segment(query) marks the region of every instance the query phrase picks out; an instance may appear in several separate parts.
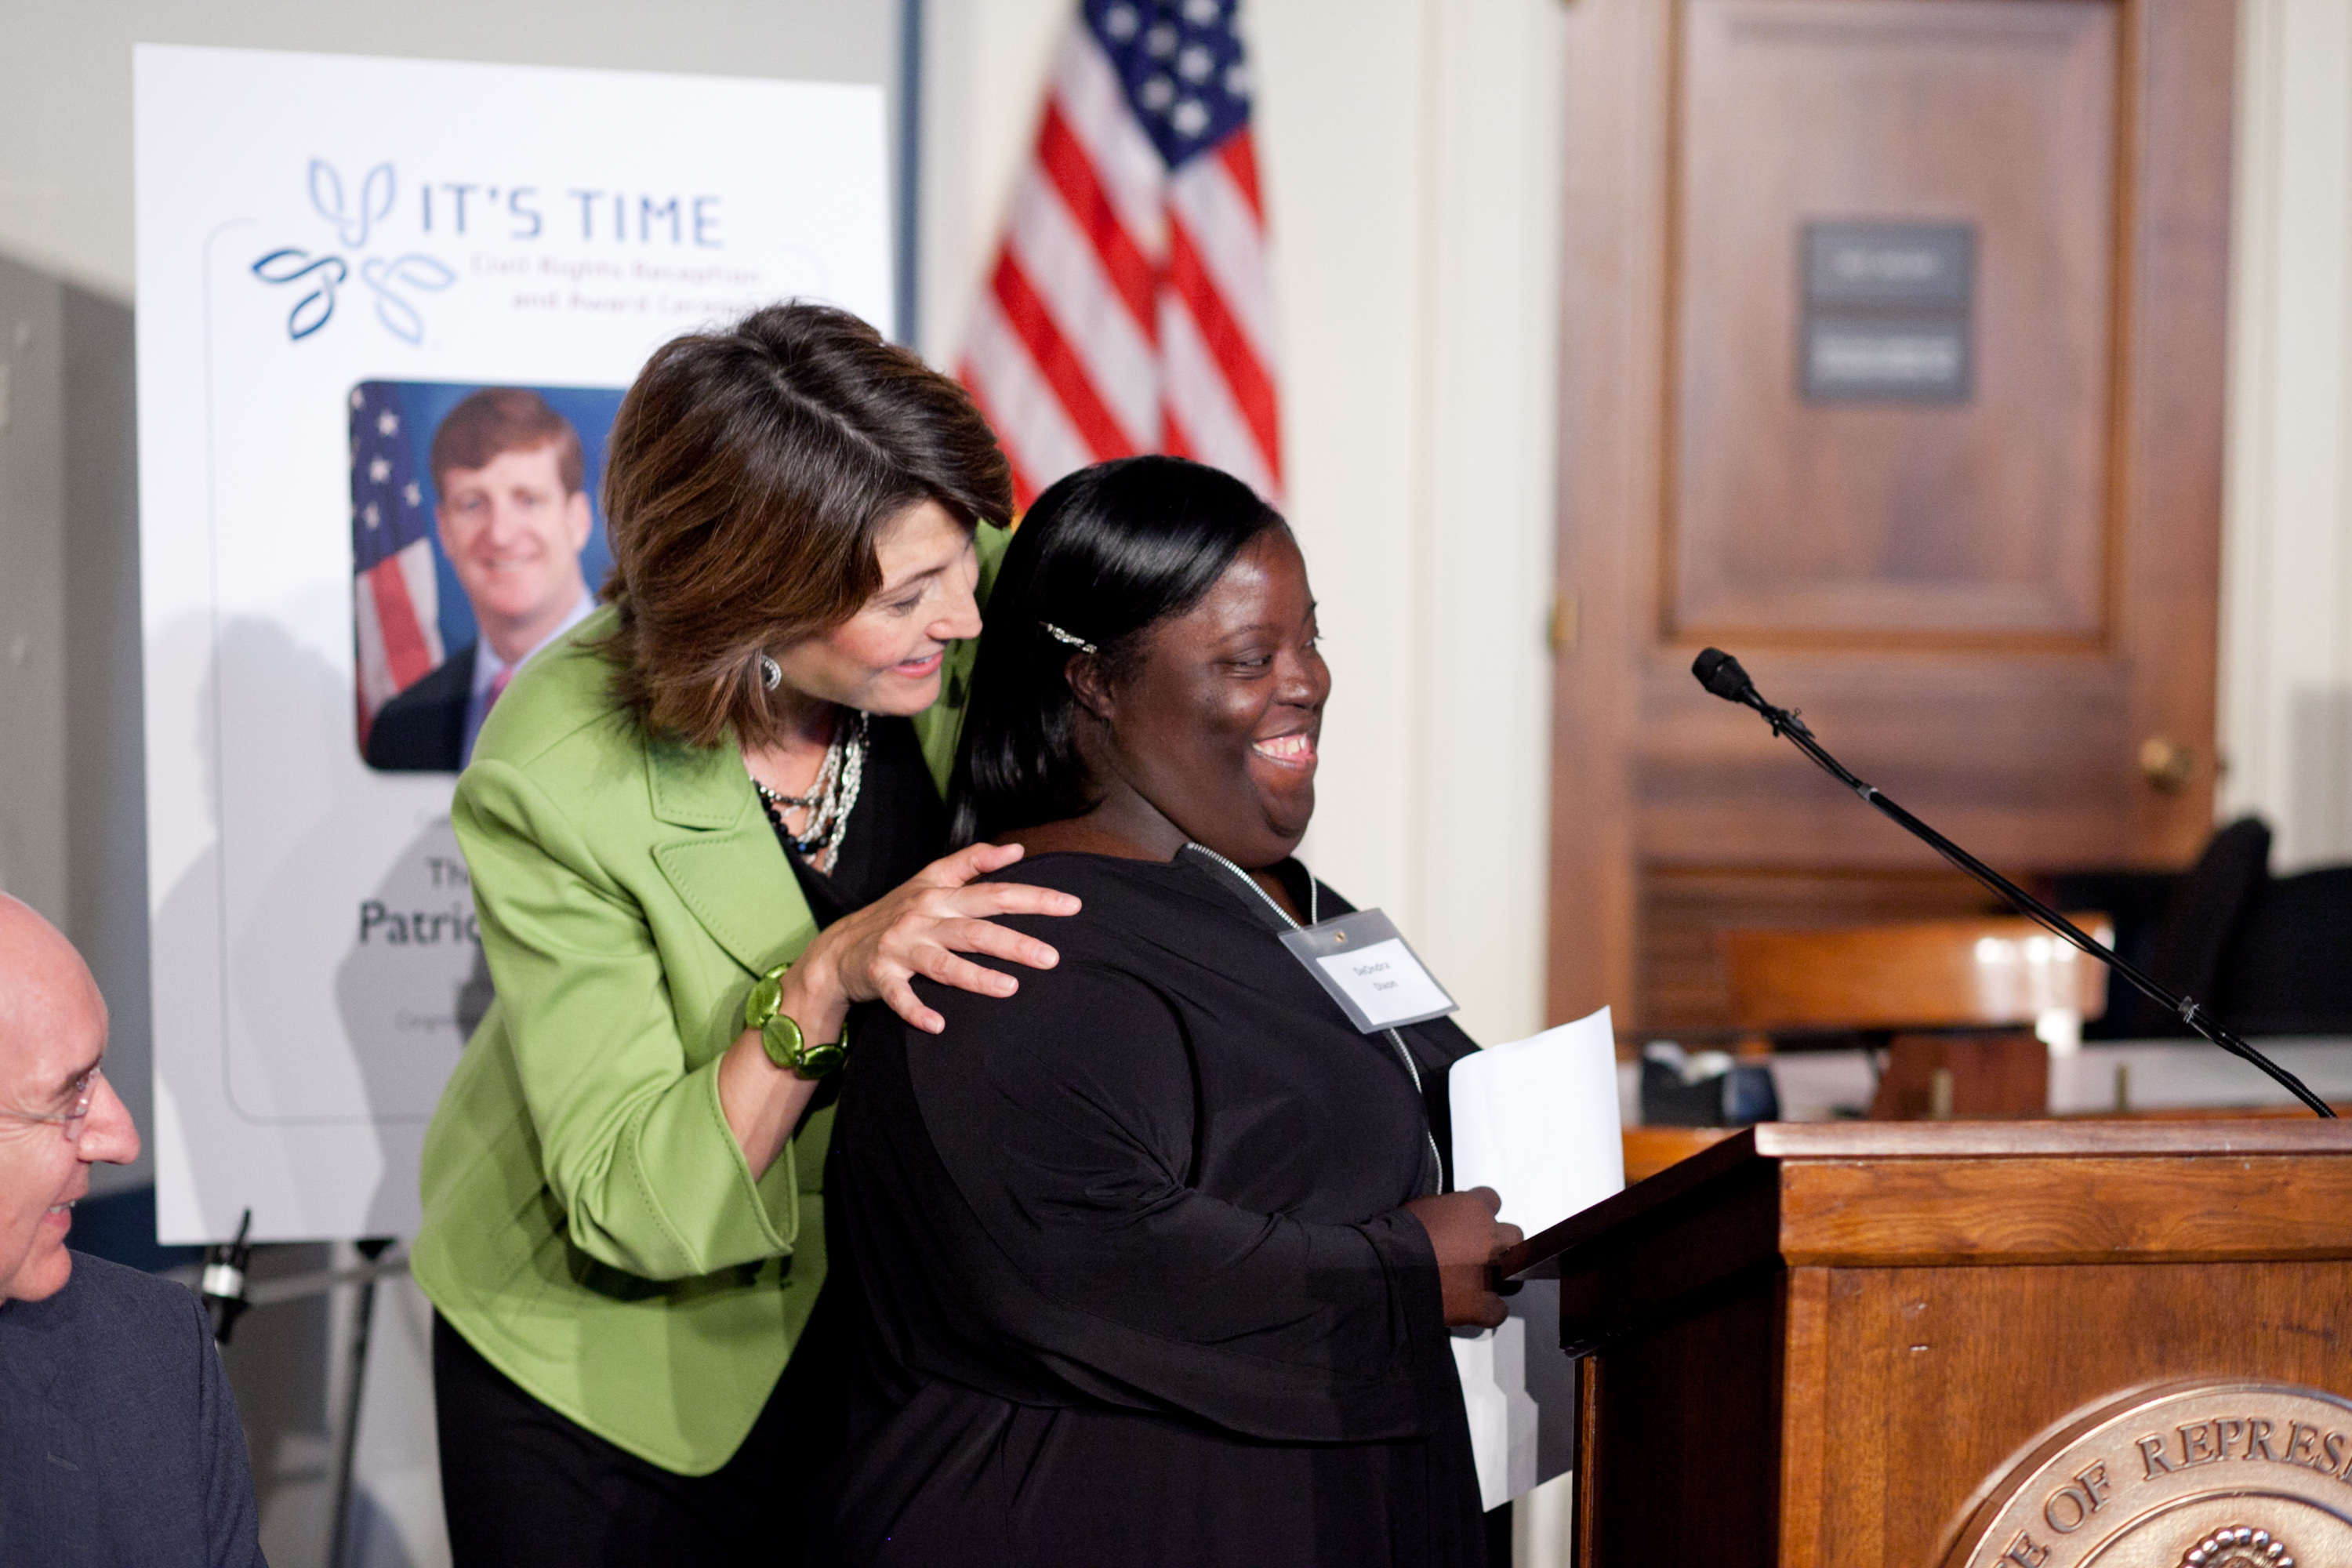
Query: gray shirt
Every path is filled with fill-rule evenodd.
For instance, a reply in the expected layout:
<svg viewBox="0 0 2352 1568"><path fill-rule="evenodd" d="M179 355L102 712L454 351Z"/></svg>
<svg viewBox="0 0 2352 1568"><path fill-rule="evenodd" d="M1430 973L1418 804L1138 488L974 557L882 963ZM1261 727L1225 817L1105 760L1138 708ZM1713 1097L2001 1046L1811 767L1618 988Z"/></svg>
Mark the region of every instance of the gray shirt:
<svg viewBox="0 0 2352 1568"><path fill-rule="evenodd" d="M0 1302L0 1567L140 1564L264 1568L247 1452L236 1409L200 1302L179 1284L78 1253L68 1286L47 1300Z"/></svg>

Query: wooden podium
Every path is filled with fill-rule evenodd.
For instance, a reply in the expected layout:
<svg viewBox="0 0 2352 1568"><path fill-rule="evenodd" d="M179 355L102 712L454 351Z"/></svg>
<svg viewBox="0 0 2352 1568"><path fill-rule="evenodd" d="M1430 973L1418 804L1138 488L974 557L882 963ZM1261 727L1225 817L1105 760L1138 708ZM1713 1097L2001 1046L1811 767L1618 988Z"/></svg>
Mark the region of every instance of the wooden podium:
<svg viewBox="0 0 2352 1568"><path fill-rule="evenodd" d="M2279 1568L2352 1561L2352 1124L2316 1121L1766 1124L1737 1135L1531 1239L1511 1261L1524 1277L1559 1277L1562 1346L1578 1359L1577 1563L1591 1568L1782 1564L1789 1568Z"/></svg>

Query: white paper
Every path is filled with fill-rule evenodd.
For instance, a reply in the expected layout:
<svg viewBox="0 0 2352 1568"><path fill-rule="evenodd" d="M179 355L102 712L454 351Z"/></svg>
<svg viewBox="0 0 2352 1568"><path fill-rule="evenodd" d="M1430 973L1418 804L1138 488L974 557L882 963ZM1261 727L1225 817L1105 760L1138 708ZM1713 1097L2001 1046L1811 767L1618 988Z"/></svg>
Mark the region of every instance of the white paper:
<svg viewBox="0 0 2352 1568"><path fill-rule="evenodd" d="M1392 938L1355 952L1320 957L1316 962L1345 991L1375 1026L1387 1026L1446 1012L1454 1005L1452 1000L1426 972L1401 938Z"/></svg>
<svg viewBox="0 0 2352 1568"><path fill-rule="evenodd" d="M1501 1217L1531 1237L1623 1188L1622 1151L1613 1031L1606 1007L1586 1017L1520 1041L1488 1047L1454 1064L1448 1076L1453 1123L1453 1174L1457 1190L1489 1185L1502 1196ZM1535 1279L1508 1300L1512 1318L1500 1330L1454 1338L1484 1506L1490 1510L1566 1470L1571 1458L1574 1415L1570 1363L1559 1349L1557 1281Z"/></svg>

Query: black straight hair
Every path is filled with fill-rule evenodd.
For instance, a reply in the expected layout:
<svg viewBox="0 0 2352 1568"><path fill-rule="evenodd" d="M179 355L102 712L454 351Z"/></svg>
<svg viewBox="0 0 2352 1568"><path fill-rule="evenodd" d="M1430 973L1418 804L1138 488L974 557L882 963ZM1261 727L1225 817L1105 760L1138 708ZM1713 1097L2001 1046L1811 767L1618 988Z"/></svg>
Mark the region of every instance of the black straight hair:
<svg viewBox="0 0 2352 1568"><path fill-rule="evenodd" d="M1179 458L1145 455L1093 465L1062 479L1044 492L1022 520L999 569L988 603L950 791L951 843L957 847L1029 826L1080 816L1100 796L1077 743L1068 662L1080 649L1055 637L1053 627L1092 647L1110 681L1122 680L1148 629L1196 605L1253 540L1286 525L1281 516L1242 481L1220 470Z"/></svg>

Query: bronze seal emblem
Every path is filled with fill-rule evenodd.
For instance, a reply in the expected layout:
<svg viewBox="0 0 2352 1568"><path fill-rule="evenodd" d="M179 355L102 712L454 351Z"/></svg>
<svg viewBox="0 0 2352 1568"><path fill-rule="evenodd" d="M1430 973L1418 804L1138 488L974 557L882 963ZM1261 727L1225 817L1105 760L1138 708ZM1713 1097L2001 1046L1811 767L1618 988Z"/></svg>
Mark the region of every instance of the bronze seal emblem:
<svg viewBox="0 0 2352 1568"><path fill-rule="evenodd" d="M2352 1400L2312 1388L2246 1380L2199 1380L2128 1390L2071 1415L2027 1445L1984 1483L1947 1533L1941 1568L2352 1568Z"/></svg>
<svg viewBox="0 0 2352 1568"><path fill-rule="evenodd" d="M2193 1547L2182 1561L2179 1568L2294 1568L2294 1559L2285 1552L2284 1543L2272 1537L2268 1531L2238 1525L2219 1531Z"/></svg>

